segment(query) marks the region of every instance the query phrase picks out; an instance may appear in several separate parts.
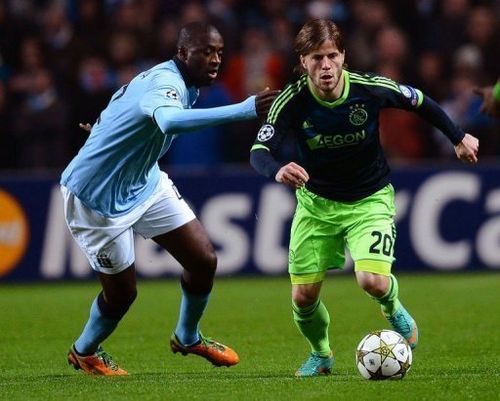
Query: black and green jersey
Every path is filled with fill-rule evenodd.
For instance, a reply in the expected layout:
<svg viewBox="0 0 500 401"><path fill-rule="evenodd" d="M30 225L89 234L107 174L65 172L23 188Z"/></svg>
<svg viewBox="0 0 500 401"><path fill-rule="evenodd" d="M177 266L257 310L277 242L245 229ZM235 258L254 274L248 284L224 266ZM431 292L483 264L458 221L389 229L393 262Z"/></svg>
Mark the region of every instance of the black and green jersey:
<svg viewBox="0 0 500 401"><path fill-rule="evenodd" d="M344 88L342 96L333 102L323 101L314 95L306 74L285 89L274 102L269 112L266 123L260 129L253 147L251 161L256 170L268 176L273 176L281 166L273 158L286 135L293 135L298 151L298 164L305 168L311 178L306 185L307 189L325 198L340 201L354 201L365 197L377 191L389 183L389 168L380 143L379 132L379 113L382 108L398 108L416 112L442 130L454 144L460 143L464 135L432 100L428 100L422 112L418 112L426 98L419 90L406 85L401 85L387 78L370 74L365 74L343 70Z"/></svg>

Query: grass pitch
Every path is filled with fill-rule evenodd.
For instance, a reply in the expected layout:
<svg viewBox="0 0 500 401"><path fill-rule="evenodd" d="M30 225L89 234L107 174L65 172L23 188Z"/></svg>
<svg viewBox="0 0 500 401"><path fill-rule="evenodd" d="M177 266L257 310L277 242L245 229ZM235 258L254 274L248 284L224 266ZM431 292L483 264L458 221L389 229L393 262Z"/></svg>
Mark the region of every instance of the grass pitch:
<svg viewBox="0 0 500 401"><path fill-rule="evenodd" d="M297 380L292 374L308 355L308 348L294 326L291 315L288 278L252 278L218 279L202 327L204 333L234 347L240 353L241 363L233 368L215 368L200 357L173 355L168 348L168 339L176 323L180 291L176 280L139 282L139 297L112 337L104 343L105 348L131 375L127 377L93 377L73 370L66 364L66 352L86 321L90 304L98 289L96 283L0 285L0 400L184 400L322 400L498 400L500 392L500 273L399 275L401 298L418 322L421 336L412 367L406 378L400 381L369 382L359 375L354 363L354 349L368 331L388 327L375 304L356 285L352 274L328 276L321 295L330 312L332 322L330 333L336 359L333 376Z"/></svg>

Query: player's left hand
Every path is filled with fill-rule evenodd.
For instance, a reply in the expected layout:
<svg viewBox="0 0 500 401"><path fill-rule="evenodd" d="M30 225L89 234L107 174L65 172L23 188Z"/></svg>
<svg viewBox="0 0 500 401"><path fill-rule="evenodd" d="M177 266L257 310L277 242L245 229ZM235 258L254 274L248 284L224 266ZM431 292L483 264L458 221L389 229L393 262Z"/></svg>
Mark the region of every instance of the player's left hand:
<svg viewBox="0 0 500 401"><path fill-rule="evenodd" d="M458 159L465 163L471 164L475 164L478 160L477 155L479 148L479 140L475 137L467 133L466 133L463 139L460 143L455 146L455 151Z"/></svg>
<svg viewBox="0 0 500 401"><path fill-rule="evenodd" d="M276 181L297 189L303 187L309 179L309 175L305 169L301 166L293 162L291 162L280 168L275 177Z"/></svg>
<svg viewBox="0 0 500 401"><path fill-rule="evenodd" d="M270 90L267 86L267 88L257 94L255 99L256 111L258 117L262 119L266 119L269 110L273 102L278 95L282 91L278 90Z"/></svg>
<svg viewBox="0 0 500 401"><path fill-rule="evenodd" d="M89 123L79 123L79 127L84 130L88 132L90 132L92 128L92 125Z"/></svg>

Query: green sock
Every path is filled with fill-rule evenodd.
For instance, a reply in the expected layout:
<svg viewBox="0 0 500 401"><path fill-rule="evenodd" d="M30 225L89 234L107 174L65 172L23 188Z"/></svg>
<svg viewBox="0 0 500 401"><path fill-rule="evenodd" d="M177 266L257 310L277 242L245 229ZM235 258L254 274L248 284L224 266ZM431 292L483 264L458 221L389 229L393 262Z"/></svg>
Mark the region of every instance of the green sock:
<svg viewBox="0 0 500 401"><path fill-rule="evenodd" d="M331 352L328 335L328 329L330 321L329 313L323 303L318 299L316 303L307 307L301 308L293 304L293 314L294 320L299 330L309 343L313 352L317 352L320 356L328 356Z"/></svg>
<svg viewBox="0 0 500 401"><path fill-rule="evenodd" d="M399 289L397 280L394 275L391 274L390 279L390 285L389 289L386 294L379 298L372 297L380 304L383 312L387 316L391 316L400 308L401 304L398 298L399 293Z"/></svg>

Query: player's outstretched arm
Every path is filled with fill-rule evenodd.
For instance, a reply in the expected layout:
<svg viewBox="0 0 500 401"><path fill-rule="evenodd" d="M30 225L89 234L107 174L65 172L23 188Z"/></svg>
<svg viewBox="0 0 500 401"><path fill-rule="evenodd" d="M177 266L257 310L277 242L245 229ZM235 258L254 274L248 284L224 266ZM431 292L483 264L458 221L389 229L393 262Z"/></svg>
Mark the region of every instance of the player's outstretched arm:
<svg viewBox="0 0 500 401"><path fill-rule="evenodd" d="M154 118L163 133L179 134L230 122L251 119L257 117L265 117L272 103L280 91L270 90L267 89L254 96L251 96L242 102L230 105L218 107L202 109L183 109L172 107L159 107L154 112Z"/></svg>
<svg viewBox="0 0 500 401"><path fill-rule="evenodd" d="M455 151L458 159L465 163L471 164L475 164L478 160L477 155L479 148L479 140L475 137L467 133L466 133L462 141L455 146Z"/></svg>
<svg viewBox="0 0 500 401"><path fill-rule="evenodd" d="M163 133L176 134L184 133L199 129L213 126L225 123L255 118L257 117L255 100L255 96L251 96L242 102L226 106L201 109L185 109L173 107L159 107L154 112L154 119Z"/></svg>
<svg viewBox="0 0 500 401"><path fill-rule="evenodd" d="M465 138L465 134L460 127L457 126L449 117L445 112L434 100L427 96L424 96L421 106L415 110L419 115L446 135L450 141L455 147L461 144Z"/></svg>
<svg viewBox="0 0 500 401"><path fill-rule="evenodd" d="M420 116L439 129L448 137L453 144L457 156L460 161L470 164L475 164L478 160L477 155L479 148L479 140L475 137L469 134L465 133L455 124L452 121L444 111L434 100L427 96L425 96L420 107L416 111Z"/></svg>

